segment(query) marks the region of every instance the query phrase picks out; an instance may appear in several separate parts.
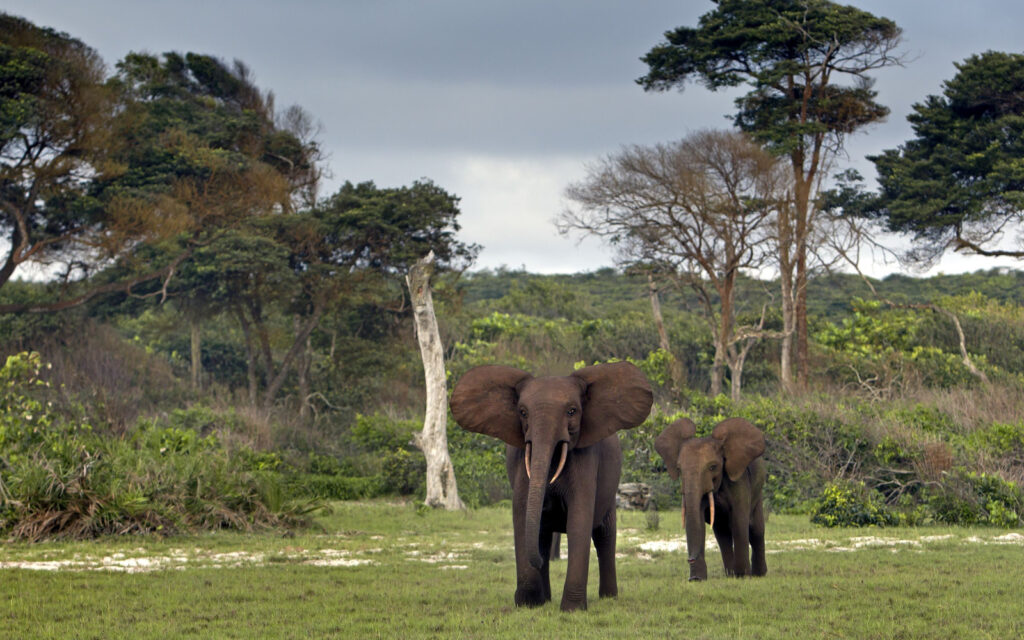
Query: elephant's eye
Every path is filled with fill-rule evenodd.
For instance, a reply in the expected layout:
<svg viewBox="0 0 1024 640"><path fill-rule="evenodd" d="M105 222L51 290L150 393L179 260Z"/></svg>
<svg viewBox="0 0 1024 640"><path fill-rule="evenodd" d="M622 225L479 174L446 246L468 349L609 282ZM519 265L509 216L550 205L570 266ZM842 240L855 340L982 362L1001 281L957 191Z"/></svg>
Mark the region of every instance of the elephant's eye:
<svg viewBox="0 0 1024 640"><path fill-rule="evenodd" d="M711 464L709 467L709 471L714 472L717 470L717 464Z"/></svg>
<svg viewBox="0 0 1024 640"><path fill-rule="evenodd" d="M567 415L569 416L573 416L577 413L577 409L574 407L570 407L567 411Z"/></svg>
<svg viewBox="0 0 1024 640"><path fill-rule="evenodd" d="M525 419L527 416L527 412L524 408L520 408L519 410L519 414Z"/></svg>

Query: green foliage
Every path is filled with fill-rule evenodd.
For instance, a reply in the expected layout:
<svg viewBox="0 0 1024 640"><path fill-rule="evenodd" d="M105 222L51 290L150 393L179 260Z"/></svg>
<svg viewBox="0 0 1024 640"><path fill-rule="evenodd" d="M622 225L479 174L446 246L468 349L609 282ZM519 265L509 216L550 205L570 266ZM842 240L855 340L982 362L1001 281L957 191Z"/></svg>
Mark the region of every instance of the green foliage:
<svg viewBox="0 0 1024 640"><path fill-rule="evenodd" d="M86 537L117 533L170 533L183 530L227 528L244 529L301 523L312 505L285 501L281 492L280 459L277 454L227 449L213 433L205 437L181 423L207 416L206 411L180 412L171 424L142 420L128 438L114 438L94 431L90 423L73 421L55 411L36 394L46 386L38 377L42 367L38 355L24 353L9 357L0 374L0 403L5 409L0 426L0 533L17 538Z"/></svg>
<svg viewBox="0 0 1024 640"><path fill-rule="evenodd" d="M506 445L498 439L461 429L450 419L447 426L449 450L456 476L460 499L469 506L474 507L493 504L512 497L506 469Z"/></svg>
<svg viewBox="0 0 1024 640"><path fill-rule="evenodd" d="M382 486L380 476L362 477L356 477L320 474L303 474L294 476L289 479L289 489L292 494L327 500L357 500L377 497L387 493L386 487Z"/></svg>
<svg viewBox="0 0 1024 640"><path fill-rule="evenodd" d="M962 525L983 524L1008 528L1024 526L1024 494L1019 486L992 474L980 473L959 468L944 477L939 487L930 491L929 506L937 522Z"/></svg>
<svg viewBox="0 0 1024 640"><path fill-rule="evenodd" d="M925 433L948 437L958 433L961 429L949 414L935 407L925 405L918 403L909 408L898 407L885 412L885 418L899 423Z"/></svg>
<svg viewBox="0 0 1024 640"><path fill-rule="evenodd" d="M664 413L657 405L647 419L636 428L620 431L618 435L622 449L623 459L621 482L643 482L651 487L651 499L658 509L680 504L680 487L678 482L672 481L665 469L664 462L654 447L654 441L667 426L676 420L686 416L686 412Z"/></svg>
<svg viewBox="0 0 1024 640"><path fill-rule="evenodd" d="M833 376L848 384L888 390L917 381L928 387L942 388L971 386L979 382L963 362L958 344L932 328L928 337L932 341L940 337L944 347L923 343L921 333L936 322L934 315L922 310L898 309L883 309L882 303L855 299L853 303L854 314L838 323L826 323L813 335L816 341L833 352L834 357L830 367ZM974 355L971 360L981 369L992 370L984 355ZM957 350L955 354L946 349Z"/></svg>
<svg viewBox="0 0 1024 640"><path fill-rule="evenodd" d="M829 324L814 336L815 340L822 345L835 350L868 357L873 356L885 351L907 351L913 347L918 320L913 314L905 310L893 311L882 311L882 303L855 299L852 304L853 316L844 319L838 324Z"/></svg>
<svg viewBox="0 0 1024 640"><path fill-rule="evenodd" d="M342 437L342 445L346 455L346 463L336 469L336 473L351 473L352 477L338 485L355 487L362 491L377 491L360 497L370 497L389 494L413 495L424 491L425 473L425 462L422 455L413 445L413 433L421 428L421 424L413 420L394 420L382 414L377 413L370 415L357 415L355 422ZM326 465L317 462L317 471L323 473Z"/></svg>
<svg viewBox="0 0 1024 640"><path fill-rule="evenodd" d="M787 155L805 149L810 140L829 134L842 136L886 116L889 110L874 101L876 94L868 84L839 85L844 73L859 75L871 69L895 63L885 53L899 38L900 30L893 22L858 9L826 1L809 3L792 0L729 0L717 3L716 8L700 17L697 28L680 27L665 33L666 41L656 46L641 59L649 66L649 73L636 81L647 90L667 90L696 80L712 90L749 84L751 91L737 99L736 124ZM803 90L804 79L817 70L832 81L814 91Z"/></svg>
<svg viewBox="0 0 1024 640"><path fill-rule="evenodd" d="M1006 457L1015 456L1017 460L1024 460L1024 421L1014 423L1004 423L996 422L986 427L973 431L967 438L968 443L975 448L983 450L1000 457Z"/></svg>
<svg viewBox="0 0 1024 640"><path fill-rule="evenodd" d="M858 527L871 526L894 526L899 524L899 518L887 508L878 494L866 488L863 482L852 482L834 481L826 485L821 498L811 515L811 522L827 527L848 526Z"/></svg>
<svg viewBox="0 0 1024 640"><path fill-rule="evenodd" d="M1024 203L1024 169L1019 160L1024 149L1024 109L1017 98L1024 89L1024 54L989 51L973 55L957 65L957 74L944 84L942 96L931 95L913 106L914 113L907 117L914 131L914 138L897 148L869 158L875 164L881 189L877 204L869 211L883 219L891 230L912 233L922 245L919 251L922 258L929 258L942 253L948 246L958 246L974 252L997 249L990 241L999 234L987 235L981 246L972 243L978 230L995 231L1016 218Z"/></svg>

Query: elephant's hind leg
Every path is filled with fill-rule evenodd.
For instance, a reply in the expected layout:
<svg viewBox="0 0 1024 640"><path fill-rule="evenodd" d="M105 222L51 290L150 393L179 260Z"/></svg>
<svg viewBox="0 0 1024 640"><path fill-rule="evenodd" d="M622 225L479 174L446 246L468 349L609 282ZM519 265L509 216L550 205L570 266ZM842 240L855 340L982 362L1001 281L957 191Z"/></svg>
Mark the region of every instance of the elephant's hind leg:
<svg viewBox="0 0 1024 640"><path fill-rule="evenodd" d="M752 552L752 575L757 576L762 576L766 575L767 571L765 551L765 521L763 507L763 503L758 502L752 515L750 527L750 541Z"/></svg>
<svg viewBox="0 0 1024 640"><path fill-rule="evenodd" d="M593 539L598 560L599 572L599 597L617 597L617 581L615 563L616 541L616 514L613 509L604 522L593 531Z"/></svg>

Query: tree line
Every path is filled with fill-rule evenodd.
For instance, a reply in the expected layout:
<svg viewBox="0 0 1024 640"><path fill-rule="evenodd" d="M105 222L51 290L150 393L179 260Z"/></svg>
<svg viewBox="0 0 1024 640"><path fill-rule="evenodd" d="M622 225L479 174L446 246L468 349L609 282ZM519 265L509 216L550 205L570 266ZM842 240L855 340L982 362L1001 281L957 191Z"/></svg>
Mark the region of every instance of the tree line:
<svg viewBox="0 0 1024 640"><path fill-rule="evenodd" d="M246 391L250 404L270 407L289 376L297 376L300 398L309 396L309 338L327 316L362 306L403 307L400 278L414 261L433 250L439 270L466 267L479 249L458 240L459 198L428 180L393 189L346 182L336 193L323 197L319 192L326 167L313 117L299 106L278 109L272 92L258 88L247 65L196 53L128 54L107 75L103 61L90 46L68 35L7 14L0 15L0 76L4 79L0 128L0 233L8 242L0 267L0 314L42 314L99 302L140 311L153 301L172 305L191 329L191 384L198 389L202 370L202 325L216 315L231 318L241 333L246 367ZM44 277L47 285L12 291L10 286L15 275ZM282 313L292 321L286 340L272 324Z"/></svg>
<svg viewBox="0 0 1024 640"><path fill-rule="evenodd" d="M660 325L657 294L663 283L691 289L700 302L715 346L710 393L721 392L725 368L730 369L734 399L738 397L744 362L754 342L765 337L780 339L779 368L782 387L806 386L809 374L808 292L812 274L840 265L857 269L862 246L879 244L875 238L882 229L911 235L914 247L901 258L930 265L948 250L983 256L1024 256L1020 246L1005 247L1006 234L1020 225L1022 212L1020 158L1024 55L989 51L962 62L940 96L929 95L908 118L916 136L899 147L869 158L879 171L879 191L868 191L855 171L837 171L847 136L887 117L889 109L877 101L870 72L906 62L899 50L902 32L895 22L852 7L821 0L722 0L693 27L674 28L642 58L649 71L636 82L648 91L664 91L699 82L711 91L744 85L749 91L735 100L734 131L699 131L679 141L648 146L630 145L590 166L586 177L565 190L572 204L559 219L561 231L601 237L615 248L619 265L648 275L654 319ZM746 325L738 324L734 301L737 277L766 269L778 275L782 328L766 330L764 313Z"/></svg>
<svg viewBox="0 0 1024 640"><path fill-rule="evenodd" d="M590 165L586 177L565 190L571 205L558 219L561 231L601 236L615 248L619 270L548 279L509 271L464 274L481 248L459 240L459 197L427 180L396 188L345 182L334 194L320 194L325 167L314 118L300 107L277 108L273 93L257 86L247 66L196 53L129 54L109 72L94 50L72 36L0 14L0 233L8 240L0 269L0 324L10 350L58 339L66 350L83 341L82 319L116 328L118 349L127 341L183 370L194 401L210 391L263 413L285 407L288 437L267 438L262 446L341 453L325 436L350 435L348 428L420 413L422 370L412 351L412 309L403 279L418 259L433 253L441 340L450 377L478 364L509 364L556 374L576 365L622 358L639 362L666 406L692 401L688 388L739 400L744 384L762 392L806 390L815 374L834 387L889 400L912 388L974 388L973 370L1010 389L1020 381L1018 273L974 274L989 298L958 297L933 279L923 300L919 283L826 274L841 263L856 267L856 252L882 228L913 235L912 261L931 261L947 250L1021 257L1000 241L1020 217L1018 153L1024 57L987 51L962 62L942 93L915 106L913 139L872 159L879 171L879 191L869 191L853 172L837 172L845 137L887 116L869 81L872 70L900 63L900 30L892 21L825 0L722 0L693 27L675 28L643 58L649 70L638 82L645 91L667 90L698 82L713 90L745 84L750 90L737 101L732 131L700 131L677 142L627 147ZM312 435L302 430L316 412L331 413L334 431ZM377 469L373 477L408 476L409 456L385 457L400 473ZM311 457L309 469L332 465ZM218 415L211 423L239 425Z"/></svg>

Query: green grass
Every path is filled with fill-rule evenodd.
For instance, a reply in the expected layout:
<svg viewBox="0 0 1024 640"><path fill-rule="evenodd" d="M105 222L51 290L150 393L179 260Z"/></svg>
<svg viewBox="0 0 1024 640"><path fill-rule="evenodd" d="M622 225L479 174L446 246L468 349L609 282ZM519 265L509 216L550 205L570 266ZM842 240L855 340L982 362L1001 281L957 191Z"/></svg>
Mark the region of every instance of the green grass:
<svg viewBox="0 0 1024 640"><path fill-rule="evenodd" d="M799 516L772 516L768 522L769 576L759 579L727 579L714 552L709 554L709 581L687 583L683 552L641 546L656 541L678 541L683 537L677 512L662 512L660 530L647 531L644 513L619 512L619 598L598 600L596 559L591 562L589 610L566 615L558 610L565 564L557 561L552 569L554 602L538 609L518 609L513 605L514 575L509 509L497 507L462 513L425 512L412 503L336 503L333 514L320 518L322 529L295 535L223 533L164 539L144 537L114 538L91 542L0 545L0 565L22 562L75 562L79 570L48 571L0 568L0 638L539 638L543 637L622 638L1004 638L1024 636L1019 600L1024 590L1024 540L1007 530L988 528L822 529ZM136 565L162 558L166 569L135 573L85 568ZM330 562L336 566L314 566L311 561Z"/></svg>

